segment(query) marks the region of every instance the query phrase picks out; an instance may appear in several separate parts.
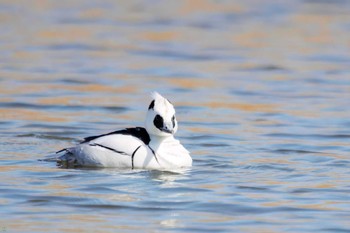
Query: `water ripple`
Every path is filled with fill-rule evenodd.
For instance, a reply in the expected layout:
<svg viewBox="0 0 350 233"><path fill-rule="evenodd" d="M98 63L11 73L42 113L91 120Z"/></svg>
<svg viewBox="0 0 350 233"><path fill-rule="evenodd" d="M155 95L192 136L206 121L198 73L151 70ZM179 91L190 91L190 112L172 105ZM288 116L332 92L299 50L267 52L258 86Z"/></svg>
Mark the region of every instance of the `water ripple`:
<svg viewBox="0 0 350 233"><path fill-rule="evenodd" d="M32 3L3 0L0 4L0 23L2 34L0 46L0 232L89 232L93 231L108 232L350 232L349 218L350 168L349 74L350 4L343 0L327 1L323 0L283 1L159 1L152 3L145 1L77 1L36 1ZM149 102L148 95L152 91L159 91L174 103L180 128L175 136L190 152L193 159L193 167L171 171L151 171L139 169L63 169L57 168L54 162L38 161L50 153L78 142L82 137L143 124Z"/></svg>
<svg viewBox="0 0 350 233"><path fill-rule="evenodd" d="M113 106L97 106L85 105L87 106L81 105L58 105L40 104L36 104L20 102L0 102L0 107L9 109L13 108L30 109L38 110L59 111L79 111L104 110L116 112L121 112L126 111L129 109L127 107Z"/></svg>

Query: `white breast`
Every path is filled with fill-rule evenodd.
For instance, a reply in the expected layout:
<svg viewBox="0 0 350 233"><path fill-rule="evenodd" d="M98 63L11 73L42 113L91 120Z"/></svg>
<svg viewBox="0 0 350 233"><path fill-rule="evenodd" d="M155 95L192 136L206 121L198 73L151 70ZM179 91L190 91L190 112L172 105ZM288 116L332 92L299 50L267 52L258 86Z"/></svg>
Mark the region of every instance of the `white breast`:
<svg viewBox="0 0 350 233"><path fill-rule="evenodd" d="M152 139L150 143L150 147L153 148L158 159L159 165L162 169L163 168L167 169L174 168L188 167L192 165L192 159L188 151L181 145L179 141L172 137L167 137L160 142Z"/></svg>

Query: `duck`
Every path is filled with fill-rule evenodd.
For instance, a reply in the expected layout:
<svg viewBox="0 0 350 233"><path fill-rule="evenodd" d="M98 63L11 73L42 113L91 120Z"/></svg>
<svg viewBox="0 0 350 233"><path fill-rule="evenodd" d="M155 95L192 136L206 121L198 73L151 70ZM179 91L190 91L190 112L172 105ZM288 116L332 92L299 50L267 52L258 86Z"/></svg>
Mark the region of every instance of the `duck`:
<svg viewBox="0 0 350 233"><path fill-rule="evenodd" d="M57 158L57 166L65 168L78 167L112 168L151 169L174 169L192 167L192 159L189 152L174 136L178 129L178 124L175 113L175 109L172 103L157 92L151 94L152 100L148 107L147 113L144 127L140 127L126 128L100 135L87 137L77 145L69 148L65 148L56 152Z"/></svg>

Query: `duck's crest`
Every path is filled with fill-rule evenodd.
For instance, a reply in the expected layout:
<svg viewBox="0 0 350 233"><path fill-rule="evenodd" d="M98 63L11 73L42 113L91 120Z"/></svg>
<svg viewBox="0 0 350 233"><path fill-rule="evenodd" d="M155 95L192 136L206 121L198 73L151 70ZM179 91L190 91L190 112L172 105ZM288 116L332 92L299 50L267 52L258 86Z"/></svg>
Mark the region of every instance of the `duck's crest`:
<svg viewBox="0 0 350 233"><path fill-rule="evenodd" d="M156 100L166 99L157 92L155 91L151 93L151 96L153 100L158 101Z"/></svg>
<svg viewBox="0 0 350 233"><path fill-rule="evenodd" d="M165 98L157 92L153 92L152 91L151 96L153 100L150 105L149 109L151 108L153 109L154 107L161 112L166 111L170 109L174 109L173 105L172 104L169 100Z"/></svg>

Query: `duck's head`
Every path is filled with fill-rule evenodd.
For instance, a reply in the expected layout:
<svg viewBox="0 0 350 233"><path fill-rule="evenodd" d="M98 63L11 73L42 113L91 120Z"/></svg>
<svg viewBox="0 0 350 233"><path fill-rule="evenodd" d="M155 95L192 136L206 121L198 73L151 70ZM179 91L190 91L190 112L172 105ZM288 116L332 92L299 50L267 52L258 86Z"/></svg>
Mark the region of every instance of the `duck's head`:
<svg viewBox="0 0 350 233"><path fill-rule="evenodd" d="M175 110L173 106L167 99L163 97L157 92L152 92L152 100L149 106L146 119L146 128L147 132L151 135L162 137L167 137L172 135L176 133L178 127L175 115Z"/></svg>

